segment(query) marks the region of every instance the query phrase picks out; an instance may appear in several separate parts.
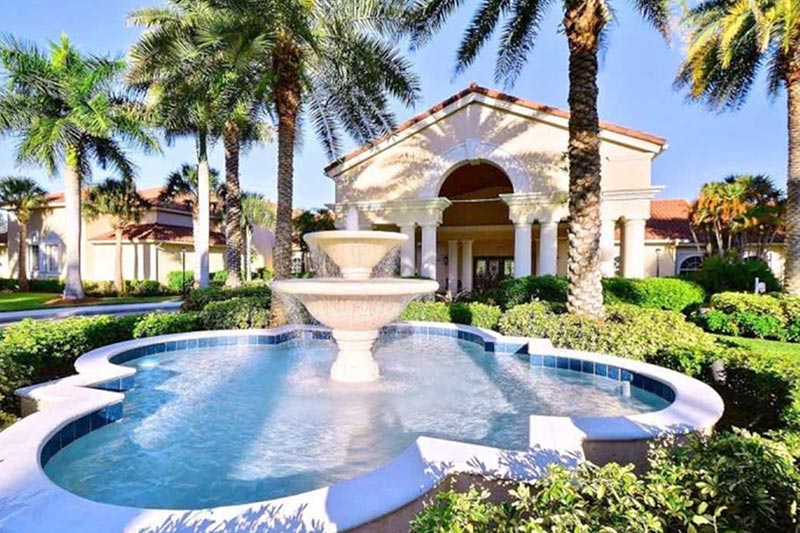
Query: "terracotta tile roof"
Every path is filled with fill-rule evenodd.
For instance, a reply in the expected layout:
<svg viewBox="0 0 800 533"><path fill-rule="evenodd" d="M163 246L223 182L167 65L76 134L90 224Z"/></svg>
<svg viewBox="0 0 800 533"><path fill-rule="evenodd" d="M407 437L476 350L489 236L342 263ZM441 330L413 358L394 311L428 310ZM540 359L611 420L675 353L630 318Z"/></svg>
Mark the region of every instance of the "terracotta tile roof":
<svg viewBox="0 0 800 533"><path fill-rule="evenodd" d="M335 160L325 167L326 172L366 151L383 141L405 130L422 121L453 103L473 93L508 102L533 110L564 118L569 118L569 111L518 97L498 91L479 86L475 83L471 83L468 87L427 109L399 125L396 129L373 140ZM649 133L601 120L599 126L603 129L652 143L664 147L667 143L666 139Z"/></svg>
<svg viewBox="0 0 800 533"><path fill-rule="evenodd" d="M129 240L156 241L161 242L184 243L189 244L193 243L193 231L191 227L187 227L153 223L149 224L141 224L129 226L123 233L123 240ZM210 234L210 244L221 246L225 244L225 238L223 234L219 232L212 231ZM113 230L92 237L89 241L111 241L115 239L115 233Z"/></svg>
<svg viewBox="0 0 800 533"><path fill-rule="evenodd" d="M163 202L159 200L159 196L164 189L163 187L150 187L152 188L138 189L139 194L155 207L175 210L189 213L191 209L187 206L186 201L180 198L172 202ZM64 203L64 192L56 192L50 193L46 196L47 202L58 203ZM220 201L212 194L211 199L212 203Z"/></svg>

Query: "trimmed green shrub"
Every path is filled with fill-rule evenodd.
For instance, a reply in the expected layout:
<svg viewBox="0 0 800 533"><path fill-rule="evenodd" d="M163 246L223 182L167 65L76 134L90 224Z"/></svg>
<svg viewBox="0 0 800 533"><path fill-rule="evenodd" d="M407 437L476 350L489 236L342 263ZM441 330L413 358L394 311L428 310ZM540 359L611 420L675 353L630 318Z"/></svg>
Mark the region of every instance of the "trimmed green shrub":
<svg viewBox="0 0 800 533"><path fill-rule="evenodd" d="M788 326L792 325L791 338L797 338L797 333L800 328L800 322L797 315L800 299L794 298L731 292L726 292L713 295L709 303L708 310L699 312L693 316L693 320L707 330L714 333L783 340L788 338Z"/></svg>
<svg viewBox="0 0 800 533"><path fill-rule="evenodd" d="M55 279L33 279L29 281L29 289L31 292L58 293L62 293L64 290L65 284L63 280Z"/></svg>
<svg viewBox="0 0 800 533"><path fill-rule="evenodd" d="M628 303L643 307L681 312L693 311L705 301L705 291L698 285L690 281L676 278L650 278L640 279L618 278L605 278L603 282L605 303L609 304L618 303Z"/></svg>
<svg viewBox="0 0 800 533"><path fill-rule="evenodd" d="M740 292L749 292L753 291L756 277L765 283L768 292L775 292L780 291L781 287L779 282L767 264L760 260L728 261L718 257L711 257L705 260L701 268L692 278L709 294L714 294L727 291Z"/></svg>
<svg viewBox="0 0 800 533"><path fill-rule="evenodd" d="M269 325L271 315L269 303L258 297L240 297L231 299L209 302L200 313L199 319L203 329L211 330L263 328Z"/></svg>
<svg viewBox="0 0 800 533"><path fill-rule="evenodd" d="M461 302L452 303L438 302L427 302L415 301L408 304L398 320L420 321L454 323L470 325L487 329L495 329L502 314L500 307L476 302L465 303Z"/></svg>
<svg viewBox="0 0 800 533"><path fill-rule="evenodd" d="M502 282L501 287L504 294L504 300L502 304L508 308L536 300L558 303L566 303L568 291L568 282L566 277L560 276L544 275L546 276L532 276L509 279Z"/></svg>
<svg viewBox="0 0 800 533"><path fill-rule="evenodd" d="M73 362L84 353L102 346L131 339L135 325L140 320L139 316L116 317L110 316L95 316L93 317L73 317L58 321L46 321L27 319L6 328L5 335L0 344L0 374L3 378L0 382L0 404L4 410L12 412L16 409L13 394L14 389L30 384L68 375L73 372Z"/></svg>
<svg viewBox="0 0 800 533"><path fill-rule="evenodd" d="M167 274L167 285L168 289L176 293L181 293L190 291L194 285L194 271L188 271L184 272L180 270L178 271L172 271Z"/></svg>
<svg viewBox="0 0 800 533"><path fill-rule="evenodd" d="M220 271L212 272L210 275L210 282L217 285L223 285L227 282L228 273L225 269Z"/></svg>
<svg viewBox="0 0 800 533"><path fill-rule="evenodd" d="M605 322L567 314L554 314L545 303L536 302L512 308L504 314L499 323L500 332L507 335L548 338L557 347L600 352L652 362L665 360L664 352L680 349L685 350L681 358L683 367L676 369L694 375L700 372L707 356L706 351L715 349L715 340L700 328L685 320L685 316L674 312L641 308L628 304L607 305ZM691 360L686 360L688 353L696 354Z"/></svg>
<svg viewBox="0 0 800 533"><path fill-rule="evenodd" d="M189 332L200 329L199 315L194 312L168 313L158 311L144 316L136 325L133 331L133 338L151 337L161 335Z"/></svg>
<svg viewBox="0 0 800 533"><path fill-rule="evenodd" d="M263 282L252 281L244 283L241 287L237 288L211 287L192 290L187 296L183 305L183 310L196 311L201 311L211 302L227 300L234 298L260 298L264 300L264 306L270 305L272 298L272 293L270 287Z"/></svg>
<svg viewBox="0 0 800 533"><path fill-rule="evenodd" d="M800 475L789 446L779 441L736 430L709 438L690 437L684 447L661 447L650 458L651 467L646 474L637 477L632 466L620 466L614 463L599 467L586 463L571 471L561 466L551 466L543 477L529 484L518 484L502 502L492 498L489 492L472 487L464 494L450 490L437 495L411 523L412 533L472 532L477 533L507 533L524 531L538 533L612 532L643 533L691 533L740 532L783 533L796 530L796 510L800 488Z"/></svg>
<svg viewBox="0 0 800 533"><path fill-rule="evenodd" d="M157 296L165 293L164 287L156 280L125 280L126 294L132 296Z"/></svg>

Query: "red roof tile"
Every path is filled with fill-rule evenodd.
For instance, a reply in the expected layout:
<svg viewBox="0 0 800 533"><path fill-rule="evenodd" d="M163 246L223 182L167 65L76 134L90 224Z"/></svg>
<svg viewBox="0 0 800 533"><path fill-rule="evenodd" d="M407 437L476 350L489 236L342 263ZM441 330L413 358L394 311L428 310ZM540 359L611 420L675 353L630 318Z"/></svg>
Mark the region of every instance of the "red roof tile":
<svg viewBox="0 0 800 533"><path fill-rule="evenodd" d="M646 223L646 239L651 240L693 240L689 222L690 202L684 199L653 199L651 203L651 217Z"/></svg>
<svg viewBox="0 0 800 533"><path fill-rule="evenodd" d="M166 242L183 243L189 244L193 243L193 231L191 227L187 227L152 223L150 224L140 224L130 226L123 231L123 240L135 240ZM225 238L222 233L212 231L210 234L210 245L225 245ZM95 236L90 239L92 241L110 241L115 239L115 233L113 230Z"/></svg>
<svg viewBox="0 0 800 533"><path fill-rule="evenodd" d="M383 141L409 128L472 93L481 94L494 99L505 101L533 110L564 118L569 118L569 111L511 95L498 91L479 86L474 82L465 89L453 95L402 123L395 129L371 141L335 160L325 167L326 172L368 150ZM667 143L666 139L649 133L601 120L599 126L603 129L652 143L664 147Z"/></svg>

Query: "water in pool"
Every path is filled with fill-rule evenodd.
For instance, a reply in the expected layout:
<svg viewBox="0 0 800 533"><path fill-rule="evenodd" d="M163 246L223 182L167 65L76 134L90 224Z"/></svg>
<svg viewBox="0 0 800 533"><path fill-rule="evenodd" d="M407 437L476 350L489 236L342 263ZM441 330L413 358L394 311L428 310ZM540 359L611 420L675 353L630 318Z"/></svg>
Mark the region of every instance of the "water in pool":
<svg viewBox="0 0 800 533"><path fill-rule="evenodd" d="M63 449L46 464L46 473L59 485L82 496L103 502L129 506L190 509L266 500L322 487L369 471L393 459L421 434L506 448L524 449L528 441L528 414L610 416L663 409L667 401L636 388L628 399L620 395L618 382L578 372L528 366L527 357L488 353L476 344L447 337L406 336L380 339L375 353L382 373L380 382L357 385L331 383L327 375L336 351L332 341L294 341L277 346L230 346L162 353L128 362L137 369L134 388L127 392L122 420L92 432Z"/></svg>

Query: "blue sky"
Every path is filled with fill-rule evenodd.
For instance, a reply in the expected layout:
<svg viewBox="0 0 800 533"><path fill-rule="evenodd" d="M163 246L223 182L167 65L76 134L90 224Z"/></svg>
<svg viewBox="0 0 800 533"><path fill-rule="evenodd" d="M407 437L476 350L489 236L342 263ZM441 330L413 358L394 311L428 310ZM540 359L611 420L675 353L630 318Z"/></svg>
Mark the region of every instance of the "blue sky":
<svg viewBox="0 0 800 533"><path fill-rule="evenodd" d="M654 162L653 183L667 186L661 197L694 197L701 183L736 172L767 173L783 188L786 182L786 103L784 94L773 101L767 97L763 82L755 87L746 105L739 112L720 114L707 111L702 105L685 102L685 96L673 90L672 83L684 45L676 38L667 43L631 10L628 2L616 2L617 13L601 63L599 110L603 119L666 137L671 147ZM8 0L0 24L0 33L11 33L43 44L66 32L84 51L96 53L123 53L137 37L140 29L125 26L126 13L135 8L157 4L157 0L116 0L107 3L94 0ZM489 45L474 66L461 76L453 78L454 53L476 2L466 4L427 48L409 55L422 82L422 96L414 109L397 108L398 120L403 120L466 87L473 80L482 85L502 89L493 82L494 47ZM548 20L527 66L510 93L551 105L566 107L567 89L567 50L564 36L558 32L559 16L555 9ZM321 172L327 161L310 130L295 163L295 204L304 207L316 207L333 200L333 184ZM132 155L139 168L140 187L160 185L169 171L194 158L194 144L187 140L166 148L161 156ZM268 197L275 198L276 147L268 145L245 154L242 164L243 188L258 191ZM61 190L60 183L38 169L15 167L12 141L0 141L0 175L25 174L36 177L49 190ZM224 161L218 145L212 155L212 165L221 169ZM95 178L106 177L99 171Z"/></svg>

